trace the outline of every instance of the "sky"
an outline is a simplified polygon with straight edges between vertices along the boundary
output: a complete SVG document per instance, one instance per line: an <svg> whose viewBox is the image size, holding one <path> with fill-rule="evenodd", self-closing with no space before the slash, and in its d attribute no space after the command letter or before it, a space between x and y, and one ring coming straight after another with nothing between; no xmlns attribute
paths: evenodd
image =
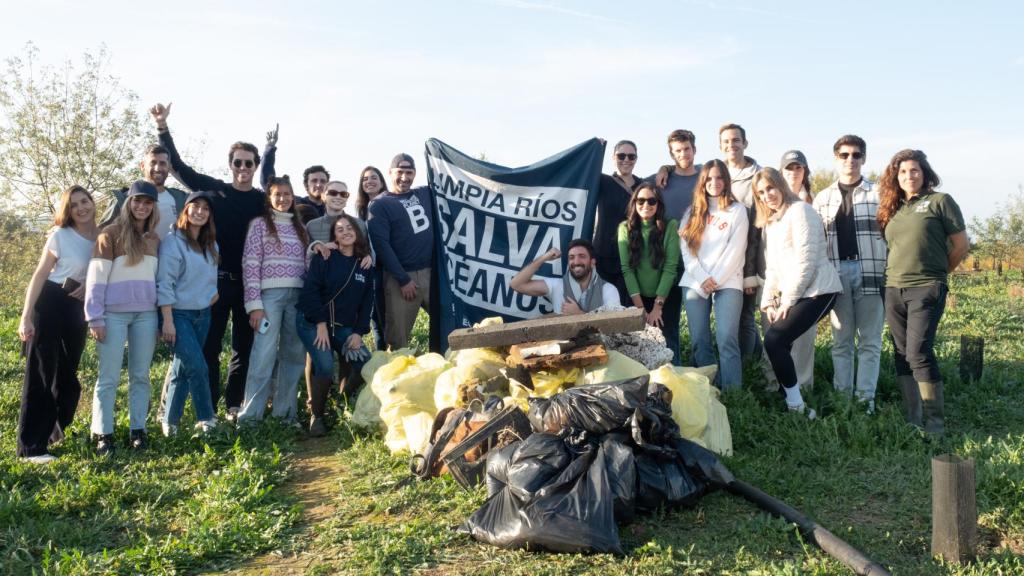
<svg viewBox="0 0 1024 576"><path fill-rule="evenodd" d="M615 2L572 0L454 0L367 2L178 1L173 3L37 1L5 5L0 30L0 57L23 55L26 42L35 43L42 63L80 62L82 54L105 44L111 56L107 70L138 95L140 111L156 102L173 102L169 124L177 142L203 170L226 175L226 152L232 141L247 140L262 148L267 130L280 123L278 173L299 176L310 164L322 164L354 190L360 170L370 164L386 170L392 156L404 150L422 159L425 139L436 137L468 154L507 166L528 165L595 136L609 141L604 171L612 172L611 143L627 138L638 143L637 173L646 176L670 161L665 138L672 129L687 128L697 135L697 162L720 156L717 127L734 121L746 128L751 158L774 167L787 149L804 150L813 170L833 168L832 143L844 133L860 134L868 143L866 171L880 171L895 152L908 147L923 150L968 219L989 216L1024 183L1024 175L1012 169L1024 147L1024 45L1019 42L1024 3L1001 1L798 1L696 0ZM423 162L416 184L426 183Z"/></svg>

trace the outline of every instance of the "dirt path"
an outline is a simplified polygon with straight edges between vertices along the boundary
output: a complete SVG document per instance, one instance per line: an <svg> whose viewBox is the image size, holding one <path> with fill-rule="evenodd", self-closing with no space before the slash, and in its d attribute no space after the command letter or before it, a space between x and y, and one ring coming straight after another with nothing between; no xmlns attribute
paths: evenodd
<svg viewBox="0 0 1024 576"><path fill-rule="evenodd" d="M308 545L315 540L314 527L332 517L335 511L333 501L338 489L338 478L342 473L343 467L337 456L337 441L329 437L305 439L299 442L291 456L292 470L288 482L281 487L285 493L295 498L302 507L301 517L298 522L299 531L293 535L285 546L285 554L279 551L263 554L220 574L237 576L278 575L303 575L310 567L320 562L323 550L311 552Z"/></svg>

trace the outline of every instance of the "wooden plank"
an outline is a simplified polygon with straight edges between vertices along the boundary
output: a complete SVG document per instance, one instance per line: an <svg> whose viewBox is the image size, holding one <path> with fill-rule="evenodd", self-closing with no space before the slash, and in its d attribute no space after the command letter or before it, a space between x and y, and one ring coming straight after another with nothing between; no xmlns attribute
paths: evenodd
<svg viewBox="0 0 1024 576"><path fill-rule="evenodd" d="M608 359L607 351L601 343L576 349L565 353L535 357L524 359L511 355L506 359L510 366L519 365L528 370L552 370L564 368L583 367L606 363Z"/></svg>
<svg viewBox="0 0 1024 576"><path fill-rule="evenodd" d="M451 332L448 338L449 347L455 350L482 347L498 347L534 341L561 340L572 338L584 329L591 328L605 334L643 330L644 324L644 312L638 308L630 308L625 310L572 315L553 316L497 325L459 329Z"/></svg>

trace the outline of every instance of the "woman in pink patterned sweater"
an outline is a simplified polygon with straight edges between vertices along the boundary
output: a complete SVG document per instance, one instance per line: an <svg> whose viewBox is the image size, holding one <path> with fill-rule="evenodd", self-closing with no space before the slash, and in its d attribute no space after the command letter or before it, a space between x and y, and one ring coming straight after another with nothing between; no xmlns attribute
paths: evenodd
<svg viewBox="0 0 1024 576"><path fill-rule="evenodd" d="M278 365L277 381L273 402L272 415L287 421L297 421L297 383L305 365L305 350L296 332L295 305L302 288L306 265L307 232L296 214L293 191L289 177L271 178L268 186L267 201L263 215L251 220L245 242L242 263L245 307L250 316L250 323L255 333L245 387L245 395L238 422L261 420L271 388L270 382L276 361Z"/></svg>

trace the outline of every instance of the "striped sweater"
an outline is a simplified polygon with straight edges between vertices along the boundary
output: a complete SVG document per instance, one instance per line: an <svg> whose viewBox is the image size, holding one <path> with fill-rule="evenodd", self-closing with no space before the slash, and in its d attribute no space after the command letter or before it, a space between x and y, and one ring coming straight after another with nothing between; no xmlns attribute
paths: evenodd
<svg viewBox="0 0 1024 576"><path fill-rule="evenodd" d="M277 239L269 233L264 217L257 217L251 221L245 241L242 260L245 308L247 312L263 309L261 294L262 290L274 288L302 288L306 265L306 247L297 234L293 226L291 213L275 212L273 217L277 233Z"/></svg>
<svg viewBox="0 0 1024 576"><path fill-rule="evenodd" d="M157 250L159 242L158 234L146 232L143 260L133 265L129 265L126 252L118 239L120 228L116 223L106 227L99 233L87 271L85 302L85 317L91 327L105 327L105 313L110 312L141 312L156 309L156 294Z"/></svg>

